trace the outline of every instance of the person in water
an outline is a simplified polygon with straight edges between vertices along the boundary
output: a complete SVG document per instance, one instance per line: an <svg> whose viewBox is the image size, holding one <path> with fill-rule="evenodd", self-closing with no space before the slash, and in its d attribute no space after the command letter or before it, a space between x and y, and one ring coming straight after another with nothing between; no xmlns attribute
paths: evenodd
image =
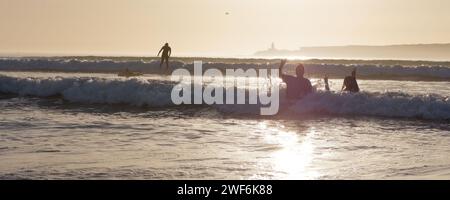
<svg viewBox="0 0 450 200"><path fill-rule="evenodd" d="M351 76L349 76L345 77L344 82L342 87L342 91L357 92L359 92L359 88L358 84L356 80L356 69L354 69L351 74Z"/></svg>
<svg viewBox="0 0 450 200"><path fill-rule="evenodd" d="M325 89L326 91L330 91L328 80L328 76L325 76L324 79Z"/></svg>
<svg viewBox="0 0 450 200"><path fill-rule="evenodd" d="M165 61L166 65L166 71L169 67L169 58L171 55L171 48L168 43L164 43L166 44L159 50L161 51L159 51L157 56L159 56L162 51L162 53L160 65L160 69Z"/></svg>
<svg viewBox="0 0 450 200"><path fill-rule="evenodd" d="M296 69L296 77L288 75L283 74L282 70L287 60L282 60L279 69L280 78L286 83L287 87L287 98L290 99L300 99L302 98L313 91L311 83L308 79L304 78L304 66L301 64L298 65Z"/></svg>

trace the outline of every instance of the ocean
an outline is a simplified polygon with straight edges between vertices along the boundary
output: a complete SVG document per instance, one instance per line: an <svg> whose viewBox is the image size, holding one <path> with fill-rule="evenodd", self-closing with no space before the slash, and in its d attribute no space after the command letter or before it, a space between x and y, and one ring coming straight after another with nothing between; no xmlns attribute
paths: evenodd
<svg viewBox="0 0 450 200"><path fill-rule="evenodd" d="M171 90L177 84L166 75L162 75L157 58L92 57L0 58L0 179L450 179L450 62L405 61L321 60L291 60L286 68L287 72L293 74L296 63L301 62L305 63L306 75L311 79L315 92L298 101L286 103L282 97L279 114L271 116L262 116L255 112L255 105L174 105L171 99ZM245 69L276 68L280 61L273 59L174 58L171 67L192 70L194 60L202 60L205 68L240 68ZM360 93L353 94L340 92L344 76L356 67ZM117 72L127 69L146 74L136 77L118 77ZM331 91L325 91L322 79L325 75L330 77ZM279 80L270 80L271 84L281 84Z"/></svg>

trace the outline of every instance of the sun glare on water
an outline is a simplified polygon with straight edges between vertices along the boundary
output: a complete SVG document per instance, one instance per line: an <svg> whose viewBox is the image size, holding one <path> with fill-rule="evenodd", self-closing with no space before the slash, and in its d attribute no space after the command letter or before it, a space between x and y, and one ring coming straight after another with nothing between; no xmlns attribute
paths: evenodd
<svg viewBox="0 0 450 200"><path fill-rule="evenodd" d="M315 134L315 129L306 130L305 135L302 135L293 131L284 131L278 128L267 128L267 123L263 122L259 125L270 131L270 134L265 134L265 140L269 143L278 145L281 148L270 154L270 160L276 179L315 179L320 176L318 172L311 168L311 164L314 159L314 155L315 147L313 143L313 138Z"/></svg>

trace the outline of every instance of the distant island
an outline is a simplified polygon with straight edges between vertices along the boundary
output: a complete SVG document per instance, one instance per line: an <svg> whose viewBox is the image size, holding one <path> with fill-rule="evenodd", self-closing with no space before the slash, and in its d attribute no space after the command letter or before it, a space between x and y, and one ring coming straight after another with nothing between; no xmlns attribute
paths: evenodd
<svg viewBox="0 0 450 200"><path fill-rule="evenodd" d="M297 57L320 58L343 59L395 59L418 60L433 60L450 61L450 43L446 44L409 44L395 45L377 46L359 45L337 46L302 47L297 50L289 50L277 49L272 42L272 46L266 50L256 52L254 55L260 57L290 57L294 56Z"/></svg>

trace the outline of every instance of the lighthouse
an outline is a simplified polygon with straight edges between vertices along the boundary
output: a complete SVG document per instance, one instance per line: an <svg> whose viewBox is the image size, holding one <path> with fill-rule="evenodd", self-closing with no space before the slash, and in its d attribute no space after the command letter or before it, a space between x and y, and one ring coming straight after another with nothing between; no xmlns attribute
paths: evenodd
<svg viewBox="0 0 450 200"><path fill-rule="evenodd" d="M271 44L271 46L270 50L275 50L275 48L276 50L275 45L273 41Z"/></svg>

